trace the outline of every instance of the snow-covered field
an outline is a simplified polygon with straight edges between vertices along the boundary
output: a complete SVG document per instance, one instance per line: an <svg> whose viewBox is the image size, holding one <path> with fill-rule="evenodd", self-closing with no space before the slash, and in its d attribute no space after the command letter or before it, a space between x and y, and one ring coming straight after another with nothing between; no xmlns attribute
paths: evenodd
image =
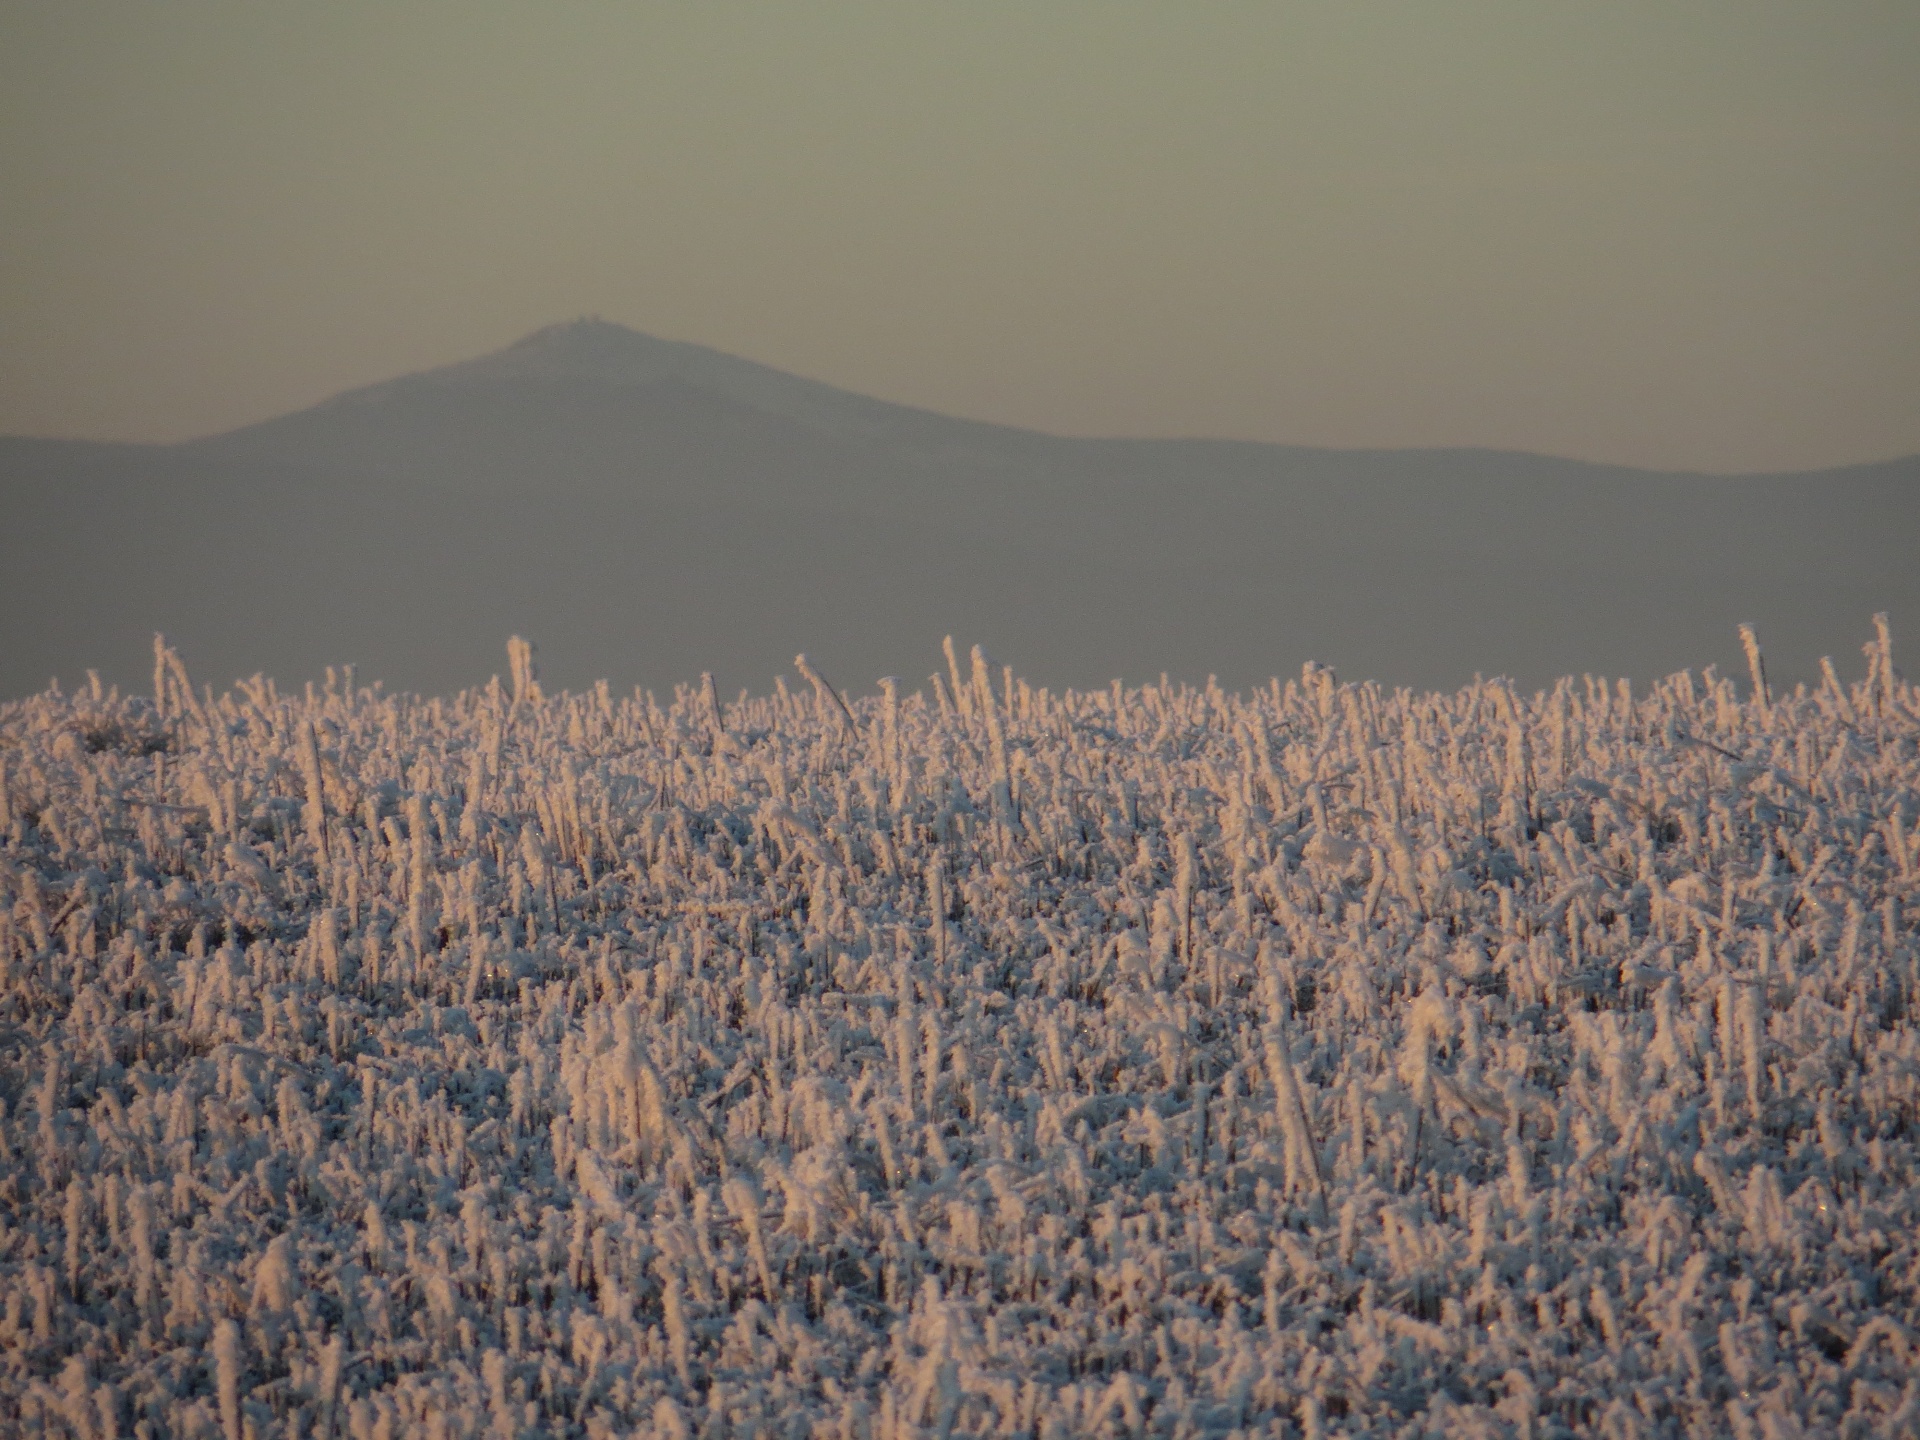
<svg viewBox="0 0 1920 1440"><path fill-rule="evenodd" d="M1315 671L1246 695L1159 686L1051 696L974 657L915 689L842 702L812 675L766 699L542 694L517 643L511 682L440 701L382 694L339 674L294 695L261 680L216 699L158 646L154 697L46 693L0 711L0 1432L89 1436L954 1435L1910 1435L1920 1432L1920 1193L1914 1155L1920 1096L1920 692L1895 674L1883 625L1860 682L1768 697L1741 679L1678 675L1645 693L1585 680L1526 696L1489 681L1451 696L1388 692Z"/></svg>

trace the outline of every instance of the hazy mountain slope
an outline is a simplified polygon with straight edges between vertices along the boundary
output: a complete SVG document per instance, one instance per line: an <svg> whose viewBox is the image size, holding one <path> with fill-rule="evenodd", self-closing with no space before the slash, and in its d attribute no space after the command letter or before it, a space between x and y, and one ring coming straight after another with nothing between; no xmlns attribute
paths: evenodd
<svg viewBox="0 0 1920 1440"><path fill-rule="evenodd" d="M442 691L492 674L503 634L535 635L550 682L668 685L713 669L724 688L765 687L802 647L847 683L925 675L949 630L1058 685L1171 672L1247 684L1314 659L1392 683L1442 685L1484 670L1538 681L1570 669L1648 676L1736 656L1734 626L1756 621L1779 677L1805 676L1827 651L1847 666L1874 610L1920 615L1920 581L1906 558L1920 529L1920 459L1804 477L1663 476L1526 455L1465 451L1339 452L1229 442L1066 440L894 407L709 351L592 323L548 329L494 356L367 388L288 417L186 445L146 448L0 440L0 694L21 694L92 665L122 684L143 683L151 631L164 628L216 681L262 669L303 674L346 660L394 685Z"/></svg>
<svg viewBox="0 0 1920 1440"><path fill-rule="evenodd" d="M522 425L540 426L549 418L545 406L564 396L591 404L589 397L631 394L674 383L763 415L786 419L839 438L865 437L929 452L990 451L1003 454L1017 446L1045 449L1059 444L1053 437L954 418L866 397L699 346L663 340L610 323L583 321L546 327L493 354L346 392L307 410L194 443L199 448L259 456L282 455L290 448L367 462L374 459L358 447L374 440L389 446L431 426L434 414L472 424L471 403L480 396Z"/></svg>

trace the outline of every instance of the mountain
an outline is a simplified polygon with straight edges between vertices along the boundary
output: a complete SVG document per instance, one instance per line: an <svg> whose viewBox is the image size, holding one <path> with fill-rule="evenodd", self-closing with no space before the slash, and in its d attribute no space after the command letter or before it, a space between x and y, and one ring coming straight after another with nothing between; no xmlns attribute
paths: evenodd
<svg viewBox="0 0 1920 1440"><path fill-rule="evenodd" d="M347 661L391 686L444 692L500 673L507 634L535 637L549 685L670 685L711 669L724 689L765 689L802 649L839 685L864 690L878 674L927 675L948 632L1056 688L1159 674L1253 685L1312 660L1395 684L1453 686L1483 671L1539 684L1569 671L1648 678L1685 667L1740 666L1736 625L1756 623L1777 684L1810 677L1822 653L1852 671L1875 610L1893 611L1897 639L1920 612L1920 457L1817 473L1736 477L1664 474L1500 451L1344 451L1208 440L1070 439L962 420L878 401L706 349L588 320L542 330L496 354L352 391L310 409L217 436L164 447L0 438L0 696L20 695L94 667L123 688L146 684L151 632L166 630L202 678L218 684L262 670L289 681Z"/></svg>

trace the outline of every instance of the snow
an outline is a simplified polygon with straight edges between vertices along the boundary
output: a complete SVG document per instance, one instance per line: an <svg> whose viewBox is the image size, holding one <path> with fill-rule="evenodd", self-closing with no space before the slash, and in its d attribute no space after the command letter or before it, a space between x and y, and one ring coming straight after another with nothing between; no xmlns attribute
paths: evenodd
<svg viewBox="0 0 1920 1440"><path fill-rule="evenodd" d="M1322 668L1247 694L1162 685L1052 695L953 647L928 690L845 697L801 657L801 687L723 704L709 678L674 695L544 694L525 642L511 646L511 682L442 699L387 694L338 673L294 696L259 678L215 697L159 642L152 698L84 686L0 707L0 1429L79 1436L957 1435L1911 1435L1920 1429L1920 1187L1916 1183L1920 693L1895 672L1883 623L1860 681L1769 695L1755 637L1748 683L1682 673L1641 693L1586 677L1527 696L1496 680L1444 695L1340 683Z"/></svg>

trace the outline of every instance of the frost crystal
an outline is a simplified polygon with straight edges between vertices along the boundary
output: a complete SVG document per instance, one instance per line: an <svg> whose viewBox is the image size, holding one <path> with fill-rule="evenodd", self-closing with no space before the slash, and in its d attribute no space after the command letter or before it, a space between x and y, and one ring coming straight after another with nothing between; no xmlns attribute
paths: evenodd
<svg viewBox="0 0 1920 1440"><path fill-rule="evenodd" d="M1749 685L1681 674L1640 693L1586 678L1528 697L1497 681L1438 696L1341 683L1322 668L1243 696L1165 684L1054 695L949 644L930 691L845 697L801 657L799 687L723 705L709 676L672 699L543 692L527 642L510 645L511 683L434 701L338 682L293 698L262 679L197 698L178 654L156 643L153 698L50 691L0 711L0 1431L94 1436L963 1435L1912 1435L1920 1424L1920 1195L1914 1149L1920 1114L1920 694L1897 675L1883 618L1861 683L1773 693L1748 630Z"/></svg>

